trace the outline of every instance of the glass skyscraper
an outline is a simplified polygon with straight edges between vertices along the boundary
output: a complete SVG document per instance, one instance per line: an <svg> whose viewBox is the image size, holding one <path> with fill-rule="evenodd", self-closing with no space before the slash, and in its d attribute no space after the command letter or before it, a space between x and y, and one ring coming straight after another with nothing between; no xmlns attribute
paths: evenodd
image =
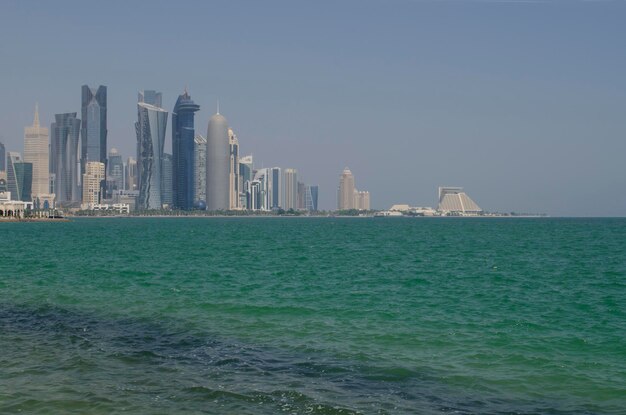
<svg viewBox="0 0 626 415"><path fill-rule="evenodd" d="M138 120L135 124L137 139L137 165L139 181L139 194L137 205L137 210L154 209L162 209L162 173L163 155L168 112L156 105L161 103L161 94L154 91L143 91L139 93L138 112ZM144 99L154 103L144 102Z"/></svg>
<svg viewBox="0 0 626 415"><path fill-rule="evenodd" d="M32 186L32 163L27 163L21 160L19 153L9 152L7 159L7 187L9 192L11 192L11 199L26 202L31 202L32 200L31 190Z"/></svg>
<svg viewBox="0 0 626 415"><path fill-rule="evenodd" d="M195 113L200 109L199 105L195 104L186 90L184 94L180 95L177 100L172 113L172 131L173 183L173 206L179 209L188 210L193 208L195 196L195 167L194 159L195 139L194 119Z"/></svg>
<svg viewBox="0 0 626 415"><path fill-rule="evenodd" d="M81 122L81 120L76 118L77 113L55 114L55 122L51 124L50 170L54 177L54 192L56 196L56 201L61 204L72 202L81 202L81 197L79 183L79 164L78 151Z"/></svg>
<svg viewBox="0 0 626 415"><path fill-rule="evenodd" d="M86 85L82 85L82 96L81 113L82 117L81 140L81 174L85 173L86 162L95 161L107 164L107 87L100 85L97 89L93 89Z"/></svg>

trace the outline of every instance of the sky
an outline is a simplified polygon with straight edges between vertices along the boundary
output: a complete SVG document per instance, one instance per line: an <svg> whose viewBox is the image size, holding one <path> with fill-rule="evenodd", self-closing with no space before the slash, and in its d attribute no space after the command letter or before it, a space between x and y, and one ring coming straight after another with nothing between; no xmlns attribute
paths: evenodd
<svg viewBox="0 0 626 415"><path fill-rule="evenodd" d="M490 0L180 1L4 1L0 2L0 139L10 151L23 151L23 127L32 124L35 102L39 103L41 122L49 126L55 113L80 112L80 85L108 86L108 148L116 147L125 158L136 154L135 130L137 91L149 88L163 92L164 107L170 112L185 87L201 109L196 115L196 131L205 135L209 117L216 112L216 102L239 138L241 154L253 154L256 167L297 168L300 181L320 186L320 209L335 209L339 175L346 166L354 173L357 189L370 191L372 208L383 209L397 203L437 207L437 186L461 186L486 211L543 213L555 216L626 216L626 1L617 0ZM171 153L171 119L168 123L166 151Z"/></svg>

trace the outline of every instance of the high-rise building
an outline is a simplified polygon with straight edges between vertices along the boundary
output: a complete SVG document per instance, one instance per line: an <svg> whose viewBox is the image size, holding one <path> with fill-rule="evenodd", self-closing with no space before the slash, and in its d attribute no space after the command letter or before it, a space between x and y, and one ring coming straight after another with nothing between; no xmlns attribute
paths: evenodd
<svg viewBox="0 0 626 415"><path fill-rule="evenodd" d="M271 209L278 209L282 208L283 200L282 193L283 195L282 182L282 172L280 167L274 167L270 169L269 168L268 187L270 206Z"/></svg>
<svg viewBox="0 0 626 415"><path fill-rule="evenodd" d="M355 208L361 210L370 210L370 195L368 191L361 191L355 190L354 194L355 198Z"/></svg>
<svg viewBox="0 0 626 415"><path fill-rule="evenodd" d="M355 209L355 200L354 196L355 188L355 182L354 177L351 171L346 167L343 171L340 177L338 192L338 210L344 210Z"/></svg>
<svg viewBox="0 0 626 415"><path fill-rule="evenodd" d="M162 177L162 168L165 134L167 124L168 112L158 106L142 101L147 99L156 104L161 104L161 94L154 91L143 91L139 93L138 112L138 120L135 125L137 137L137 159L139 194L137 205L137 210L154 209L162 209L162 193L161 189Z"/></svg>
<svg viewBox="0 0 626 415"><path fill-rule="evenodd" d="M82 185L83 189L82 194L82 209L90 209L95 204L99 204L104 196L103 191L104 191L103 184L105 177L105 164L97 161L88 161L85 166L85 172L82 177Z"/></svg>
<svg viewBox="0 0 626 415"><path fill-rule="evenodd" d="M115 190L125 190L125 178L124 165L122 157L116 148L112 148L109 153L108 158L107 171L107 184L106 188L109 195Z"/></svg>
<svg viewBox="0 0 626 415"><path fill-rule="evenodd" d="M267 168L263 168L256 171L254 175L254 179L249 183L248 190L249 195L248 200L252 210L258 210L267 211L271 210L272 206L271 177L272 176L271 169Z"/></svg>
<svg viewBox="0 0 626 415"><path fill-rule="evenodd" d="M253 155L248 156L240 157L239 162L239 185L241 197L240 198L240 207L247 209L252 209L250 205L248 204L247 199L248 189L247 191L246 183L253 180Z"/></svg>
<svg viewBox="0 0 626 415"><path fill-rule="evenodd" d="M38 107L36 104L33 125L24 128L24 161L28 163L32 163L32 195L34 199L49 194L50 170L49 161L50 163L49 144L49 128L41 127L39 119Z"/></svg>
<svg viewBox="0 0 626 415"><path fill-rule="evenodd" d="M85 173L86 162L94 161L107 164L107 87L102 85L95 88L91 88L87 85L83 85L81 89L81 114L82 118L81 139L81 174Z"/></svg>
<svg viewBox="0 0 626 415"><path fill-rule="evenodd" d="M76 113L55 114L55 121L51 126L51 144L50 148L51 152L51 163L50 170L54 175L54 191L57 203L61 205L81 201L80 178L79 173L80 169L78 155L81 120L76 118Z"/></svg>
<svg viewBox="0 0 626 415"><path fill-rule="evenodd" d="M207 140L201 134L196 134L194 141L194 177L195 188L194 195L195 197L194 204L198 206L206 205L206 160Z"/></svg>
<svg viewBox="0 0 626 415"><path fill-rule="evenodd" d="M292 168L285 168L283 172L283 203L282 205L283 209L288 210L293 209L293 210L297 209L297 197L298 191L297 170Z"/></svg>
<svg viewBox="0 0 626 415"><path fill-rule="evenodd" d="M195 196L195 175L194 171L195 163L195 137L194 120L195 112L199 111L200 106L194 103L186 89L183 94L178 97L172 113L172 141L173 171L173 205L179 209L188 210L193 208Z"/></svg>
<svg viewBox="0 0 626 415"><path fill-rule="evenodd" d="M6 151L5 146L4 144L0 142L0 172L2 172L6 171Z"/></svg>
<svg viewBox="0 0 626 415"><path fill-rule="evenodd" d="M31 190L32 186L32 163L24 162L21 158L19 153L13 152L8 152L7 157L7 188L11 195L12 200L31 202L32 198Z"/></svg>
<svg viewBox="0 0 626 415"><path fill-rule="evenodd" d="M306 193L306 187L305 183L301 182L297 182L297 209L302 210L304 210L306 205L305 201Z"/></svg>
<svg viewBox="0 0 626 415"><path fill-rule="evenodd" d="M240 208L239 167L239 145L238 140L232 129L229 128L228 132L229 138L229 209L236 210Z"/></svg>
<svg viewBox="0 0 626 415"><path fill-rule="evenodd" d="M173 187L173 155L165 153L163 156L162 164L161 187L161 200L163 207L172 208L174 200Z"/></svg>
<svg viewBox="0 0 626 415"><path fill-rule="evenodd" d="M305 195L305 209L309 211L318 211L318 188L317 184L312 186L306 186Z"/></svg>
<svg viewBox="0 0 626 415"><path fill-rule="evenodd" d="M138 180L137 165L136 159L130 156L127 160L125 168L125 190L133 191L138 190L138 186L137 182Z"/></svg>
<svg viewBox="0 0 626 415"><path fill-rule="evenodd" d="M229 172L230 170L229 162L230 156L228 128L227 120L218 112L210 118L207 129L206 176L206 198L207 210L211 211L222 210L228 210L230 206Z"/></svg>

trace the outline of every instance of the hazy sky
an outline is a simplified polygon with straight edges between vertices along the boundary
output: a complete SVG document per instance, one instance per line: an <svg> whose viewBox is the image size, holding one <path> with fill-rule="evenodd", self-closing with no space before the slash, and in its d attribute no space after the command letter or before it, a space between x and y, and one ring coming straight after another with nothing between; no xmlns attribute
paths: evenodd
<svg viewBox="0 0 626 415"><path fill-rule="evenodd" d="M196 115L196 130L204 135L219 96L220 108L239 138L242 154L254 154L256 167L295 167L305 182L320 185L320 207L335 208L338 177L346 165L354 172L357 188L370 191L373 208L386 208L395 203L435 207L438 185L461 186L487 211L545 212L551 215L626 215L626 1L389 0L369 1L20 1L0 1L0 137L10 151L23 151L23 127L32 123L34 104L38 100L42 122L49 125L55 113L80 111L80 86L108 85L108 145L119 149L125 158L136 154L135 129L137 90L155 89L163 92L165 108L170 111L185 85L202 110ZM165 151L171 152L170 120Z"/></svg>

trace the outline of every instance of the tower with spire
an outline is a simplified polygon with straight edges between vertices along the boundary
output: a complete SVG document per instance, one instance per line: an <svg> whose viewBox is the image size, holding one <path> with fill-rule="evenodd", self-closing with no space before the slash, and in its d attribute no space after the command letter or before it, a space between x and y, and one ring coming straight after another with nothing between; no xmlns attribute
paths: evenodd
<svg viewBox="0 0 626 415"><path fill-rule="evenodd" d="M36 103L33 124L24 128L24 155L23 160L27 163L32 163L33 167L32 182L32 196L35 201L39 198L49 198L50 190L49 141L49 128L41 127L40 122L38 103Z"/></svg>

